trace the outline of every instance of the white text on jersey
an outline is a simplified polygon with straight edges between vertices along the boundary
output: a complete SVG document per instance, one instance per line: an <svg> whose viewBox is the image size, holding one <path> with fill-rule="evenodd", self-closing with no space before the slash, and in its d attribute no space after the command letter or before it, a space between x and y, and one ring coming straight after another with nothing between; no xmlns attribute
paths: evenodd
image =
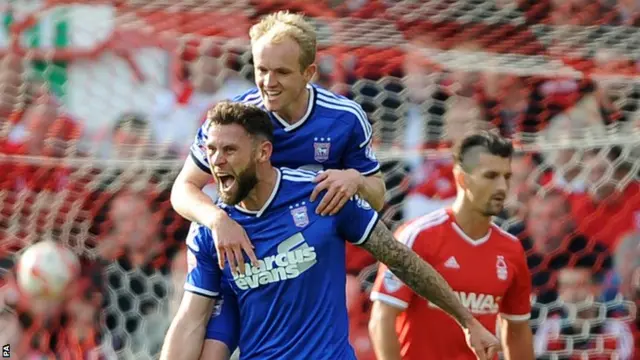
<svg viewBox="0 0 640 360"><path fill-rule="evenodd" d="M234 274L233 277L236 285L242 290L254 289L264 285L295 278L313 266L316 262L317 255L314 247L309 247L301 233L298 233L279 244L277 255L271 255L259 260L257 268L251 264L245 264L245 274ZM296 249L290 250L295 247Z"/></svg>
<svg viewBox="0 0 640 360"><path fill-rule="evenodd" d="M464 307L466 307L472 314L476 315L497 314L499 311L499 304L502 297L495 297L490 294L479 294L471 292L462 292L456 291L454 292ZM429 302L429 306L433 308L439 308L439 307Z"/></svg>

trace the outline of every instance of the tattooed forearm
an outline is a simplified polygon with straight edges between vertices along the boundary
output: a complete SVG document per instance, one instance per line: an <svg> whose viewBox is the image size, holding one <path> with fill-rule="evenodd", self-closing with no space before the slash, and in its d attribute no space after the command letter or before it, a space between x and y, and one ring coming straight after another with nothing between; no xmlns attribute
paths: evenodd
<svg viewBox="0 0 640 360"><path fill-rule="evenodd" d="M456 319L462 326L466 326L467 322L473 318L471 313L462 305L447 282L434 268L419 257L416 253L400 242L395 240L392 233L380 220L368 239L362 246L381 262L387 265L390 270L401 280L418 294L439 307Z"/></svg>

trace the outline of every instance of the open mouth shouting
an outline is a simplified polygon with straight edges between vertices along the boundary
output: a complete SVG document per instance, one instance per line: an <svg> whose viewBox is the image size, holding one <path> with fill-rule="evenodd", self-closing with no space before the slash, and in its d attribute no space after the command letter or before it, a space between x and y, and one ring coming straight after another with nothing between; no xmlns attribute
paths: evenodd
<svg viewBox="0 0 640 360"><path fill-rule="evenodd" d="M216 173L216 176L221 190L226 192L227 191L228 191L233 187L236 182L236 177L227 173Z"/></svg>

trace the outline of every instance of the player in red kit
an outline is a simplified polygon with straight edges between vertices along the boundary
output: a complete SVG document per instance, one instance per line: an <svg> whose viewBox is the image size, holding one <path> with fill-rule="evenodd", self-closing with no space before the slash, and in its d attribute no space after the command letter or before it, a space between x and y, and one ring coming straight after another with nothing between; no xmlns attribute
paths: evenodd
<svg viewBox="0 0 640 360"><path fill-rule="evenodd" d="M531 282L524 251L518 239L507 233L491 222L491 217L499 214L503 208L511 175L511 158L513 151L511 142L491 132L478 132L464 138L454 149L454 173L457 189L456 199L451 208L439 210L415 219L399 229L397 238L424 258L447 280L462 302L486 328L495 333L500 327L505 359L510 360L534 360L532 334L529 326ZM374 301L369 327L374 348L379 359L388 360L402 359L409 360L439 359L456 360L476 359L475 355L466 344L464 332L448 315L429 302L417 296L391 273L385 266L381 266L370 297Z"/></svg>

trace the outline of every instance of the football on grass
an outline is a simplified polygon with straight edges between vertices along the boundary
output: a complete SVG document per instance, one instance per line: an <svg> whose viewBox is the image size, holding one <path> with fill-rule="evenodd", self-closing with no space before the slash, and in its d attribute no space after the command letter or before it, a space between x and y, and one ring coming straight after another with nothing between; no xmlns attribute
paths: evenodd
<svg viewBox="0 0 640 360"><path fill-rule="evenodd" d="M79 261L75 254L69 249L52 241L46 240L34 244L25 249L19 259L17 269L17 282L20 289L28 297L57 299L62 297L70 284L77 276L79 271Z"/></svg>

